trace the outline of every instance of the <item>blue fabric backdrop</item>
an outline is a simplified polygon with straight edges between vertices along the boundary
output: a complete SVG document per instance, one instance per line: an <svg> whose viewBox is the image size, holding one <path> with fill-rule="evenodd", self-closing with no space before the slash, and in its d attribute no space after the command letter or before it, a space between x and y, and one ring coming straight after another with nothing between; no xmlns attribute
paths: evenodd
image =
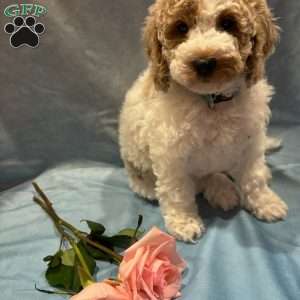
<svg viewBox="0 0 300 300"><path fill-rule="evenodd" d="M46 25L46 31L41 37L40 46L35 49L26 48L12 49L9 44L9 36L0 30L0 91L0 187L3 191L0 195L0 299L61 299L57 296L40 294L33 289L35 282L41 287L48 287L43 279L44 264L41 259L58 247L58 238L50 221L32 201L32 190L30 179L42 173L37 180L53 200L56 208L63 216L78 225L80 219L88 217L105 223L111 232L123 227L135 224L137 214L145 215L145 230L154 225L164 228L158 208L133 195L128 186L128 182L119 157L117 142L117 118L124 93L146 64L140 42L140 28L150 1L132 0L98 1L94 0L48 1L38 1L48 7L48 14L39 19ZM273 118L270 132L282 137L284 145L282 150L268 159L274 173L273 188L283 197L290 207L288 220L274 224L266 224L258 221L242 210L227 214L209 208L203 200L199 199L200 210L209 230L197 245L178 244L179 250L190 265L184 277L183 300L289 299L296 300L300 298L300 160L299 119L300 107L299 38L300 34L299 15L300 3L296 0L283 1L273 0L271 4L282 28L281 43L268 65L269 78L278 91L272 103ZM114 272L113 266L101 264L98 278L109 276ZM0 28L11 20L3 15L0 19ZM4 0L0 4L0 11L13 2ZM25 181L26 182L8 190L3 190Z"/></svg>
<svg viewBox="0 0 300 300"><path fill-rule="evenodd" d="M0 30L1 92L0 103L0 190L36 175L50 166L73 159L87 159L112 163L121 166L117 144L117 117L125 92L145 66L145 60L140 41L140 29L148 7L152 1L138 0L123 1L119 0L107 1L85 0L61 1L57 0L49 1L42 0L38 2L48 7L48 13L39 20L45 24L46 31L41 37L40 46L35 49L24 47L15 50L9 46L9 37L4 31ZM274 0L270 3L279 19L279 23L282 28L281 41L276 53L270 60L268 67L270 81L275 85L277 93L272 103L273 113L272 124L283 127L296 125L299 121L300 106L299 91L299 34L300 28L298 14L300 6L299 1L295 0L284 1ZM10 18L2 16L0 20L0 28L10 21ZM0 4L1 12L12 1L2 0Z"/></svg>

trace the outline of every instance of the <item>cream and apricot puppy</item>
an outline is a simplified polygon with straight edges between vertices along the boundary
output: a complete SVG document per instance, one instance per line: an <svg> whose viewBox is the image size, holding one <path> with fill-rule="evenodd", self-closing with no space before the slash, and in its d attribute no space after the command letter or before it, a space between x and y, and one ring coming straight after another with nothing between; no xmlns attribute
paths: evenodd
<svg viewBox="0 0 300 300"><path fill-rule="evenodd" d="M266 134L270 114L269 103L274 89L265 81L265 61L272 52L278 37L278 30L265 0L158 0L151 6L144 30L144 40L149 58L149 66L128 92L120 116L119 138L122 156L128 173L131 187L138 194L149 199L158 199L167 229L172 234L179 239L192 242L202 234L204 227L195 202L195 195L201 191L211 204L227 210L239 205L251 212L259 219L273 221L284 218L287 213L287 206L268 186L271 175L265 161L265 152L269 141ZM238 195L236 186L238 186L243 196Z"/></svg>

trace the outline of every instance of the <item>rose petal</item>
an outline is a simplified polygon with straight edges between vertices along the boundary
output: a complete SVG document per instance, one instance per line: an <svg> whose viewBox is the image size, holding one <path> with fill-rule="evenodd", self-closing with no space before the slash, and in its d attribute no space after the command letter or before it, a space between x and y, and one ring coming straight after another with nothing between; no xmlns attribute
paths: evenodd
<svg viewBox="0 0 300 300"><path fill-rule="evenodd" d="M132 254L130 258L126 255L125 254L119 268L119 278L123 281L125 281L131 274L134 269L138 268L140 272L141 272L144 266L144 265L148 259L149 253L149 248L144 248L142 247L137 249L135 253L132 253Z"/></svg>
<svg viewBox="0 0 300 300"><path fill-rule="evenodd" d="M162 259L163 257L171 263L175 265L179 268L181 272L186 268L186 263L178 254L176 250L176 243L175 239L171 240L170 240L163 243L155 249L153 251L151 254L151 259L158 257Z"/></svg>
<svg viewBox="0 0 300 300"><path fill-rule="evenodd" d="M180 269L173 265L165 261L155 260L151 267L152 267L152 272L154 275L154 288L155 292L159 295L159 298L164 299L170 298L178 293L181 283L181 273Z"/></svg>
<svg viewBox="0 0 300 300"><path fill-rule="evenodd" d="M125 251L125 255L128 256L132 253L135 253L137 250L139 248L150 245L151 246L156 247L167 241L170 241L175 239L171 236L163 232L159 229L157 227L153 227L143 238L138 241Z"/></svg>
<svg viewBox="0 0 300 300"><path fill-rule="evenodd" d="M126 250L121 264L119 270L119 277L128 291L130 291L133 300L169 300L178 296L181 283L181 274L186 266L185 262L176 251L176 242L174 238L154 227L139 241Z"/></svg>
<svg viewBox="0 0 300 300"><path fill-rule="evenodd" d="M153 227L143 238L134 244L124 252L124 259L127 261L131 260L135 255L139 248L142 248L147 246L154 249L153 255L152 253L151 258L156 257L156 255L161 254L167 256L170 261L174 264L178 266L182 272L186 267L186 262L180 257L176 251L176 239L162 231L156 227Z"/></svg>
<svg viewBox="0 0 300 300"><path fill-rule="evenodd" d="M90 285L84 289L79 293L76 295L71 297L70 300L127 300L131 299L131 298L127 292L121 285L115 286L113 286L105 282L98 282L100 283L95 283Z"/></svg>

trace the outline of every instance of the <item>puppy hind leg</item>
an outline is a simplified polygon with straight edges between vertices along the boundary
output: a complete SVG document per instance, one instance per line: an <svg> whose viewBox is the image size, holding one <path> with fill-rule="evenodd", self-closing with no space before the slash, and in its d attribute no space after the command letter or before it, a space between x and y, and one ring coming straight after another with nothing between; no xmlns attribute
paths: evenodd
<svg viewBox="0 0 300 300"><path fill-rule="evenodd" d="M209 203L213 207L217 207L221 208L225 211L229 211L240 204L240 197L238 193L237 189L235 185L225 174L221 173L217 173L204 177L199 184L203 188L203 192L204 196Z"/></svg>
<svg viewBox="0 0 300 300"><path fill-rule="evenodd" d="M287 216L288 208L287 206L274 191L272 191L268 185L268 181L270 180L271 176L270 172L267 166L266 167L264 156L255 162L244 173L242 177L241 183L241 187L244 194L244 201L243 206L260 220L271 222L284 219Z"/></svg>
<svg viewBox="0 0 300 300"><path fill-rule="evenodd" d="M135 167L133 163L128 161L125 161L125 167L127 171L129 179L129 184L131 189L137 194L149 200L156 200L155 185L156 178L152 171L152 170L143 171L136 167Z"/></svg>

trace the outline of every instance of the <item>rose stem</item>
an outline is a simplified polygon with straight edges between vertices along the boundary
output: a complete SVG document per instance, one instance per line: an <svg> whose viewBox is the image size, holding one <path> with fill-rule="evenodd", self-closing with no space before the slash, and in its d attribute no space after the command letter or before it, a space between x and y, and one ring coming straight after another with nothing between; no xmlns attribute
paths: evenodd
<svg viewBox="0 0 300 300"><path fill-rule="evenodd" d="M68 229L78 238L107 254L109 254L118 264L122 261L123 257L110 249L93 241L88 238L80 231L75 227L58 216L54 209L53 209L51 201L48 198L38 185L38 184L34 182L32 183L36 191L42 199L43 199L44 203L39 199L36 196L32 199L43 208L53 221L57 229L60 233L62 236L66 236L66 234L62 228L62 226L66 227Z"/></svg>

